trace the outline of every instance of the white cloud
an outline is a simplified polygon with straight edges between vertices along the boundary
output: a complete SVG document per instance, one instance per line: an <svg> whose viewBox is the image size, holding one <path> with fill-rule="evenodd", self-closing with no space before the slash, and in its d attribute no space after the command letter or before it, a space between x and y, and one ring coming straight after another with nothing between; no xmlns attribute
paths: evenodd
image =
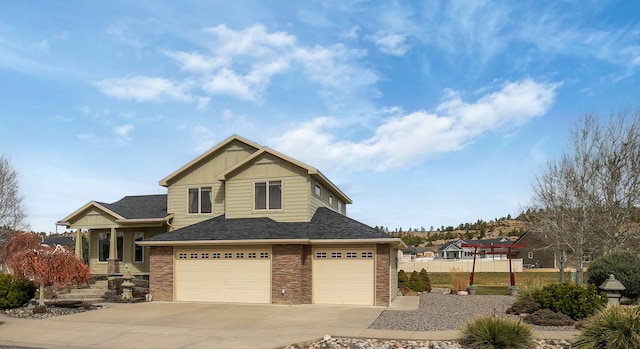
<svg viewBox="0 0 640 349"><path fill-rule="evenodd" d="M430 158L461 149L473 142L482 134L508 127L521 125L532 118L544 115L555 99L555 91L562 83L539 83L530 79L507 83L498 90L482 96L473 102L464 102L457 91L446 91L444 99L433 112L421 111L398 115L399 109L386 109L395 112L378 126L372 136L359 142L337 140L331 131L343 126L333 117L320 117L304 123L273 140L273 144L277 144L277 149L300 159L310 159L311 164L323 168L340 168L344 170L385 170L420 163Z"/></svg>
<svg viewBox="0 0 640 349"><path fill-rule="evenodd" d="M380 51L386 54L397 56L403 56L408 50L409 52L410 46L406 42L406 34L391 33L387 33L379 32L375 34L368 37L371 40L377 45Z"/></svg>
<svg viewBox="0 0 640 349"><path fill-rule="evenodd" d="M95 83L105 95L124 100L131 100L140 102L155 101L161 101L165 98L175 99L173 100L191 101L192 97L187 93L187 89L185 85L181 85L164 78L144 76L137 76L133 77L104 79Z"/></svg>
<svg viewBox="0 0 640 349"><path fill-rule="evenodd" d="M56 120L63 122L69 122L73 120L73 118L62 115L55 115L52 117Z"/></svg>
<svg viewBox="0 0 640 349"><path fill-rule="evenodd" d="M194 52L170 51L165 51L165 55L177 61L180 65L181 70L193 72L208 72L225 65L229 64L229 60L225 57L220 56L214 57L207 56Z"/></svg>
<svg viewBox="0 0 640 349"><path fill-rule="evenodd" d="M357 40L359 36L358 32L360 31L360 27L356 25L349 29L344 31L340 34L340 38L344 40Z"/></svg>
<svg viewBox="0 0 640 349"><path fill-rule="evenodd" d="M114 132L119 136L124 138L129 137L129 133L133 131L135 127L133 125L129 124L124 124L126 125L117 126L113 128Z"/></svg>
<svg viewBox="0 0 640 349"><path fill-rule="evenodd" d="M250 84L241 76L228 69L223 69L216 74L204 79L202 88L206 91L212 94L227 94L241 99L252 100L256 99L253 92L252 92Z"/></svg>
<svg viewBox="0 0 640 349"><path fill-rule="evenodd" d="M204 32L210 33L215 35L217 39L216 45L214 45L216 53L221 56L253 56L260 57L274 54L279 49L293 46L296 40L295 37L285 32L280 32L268 33L266 28L262 24L257 24L240 31L235 31L226 27L225 25L220 25L203 29Z"/></svg>

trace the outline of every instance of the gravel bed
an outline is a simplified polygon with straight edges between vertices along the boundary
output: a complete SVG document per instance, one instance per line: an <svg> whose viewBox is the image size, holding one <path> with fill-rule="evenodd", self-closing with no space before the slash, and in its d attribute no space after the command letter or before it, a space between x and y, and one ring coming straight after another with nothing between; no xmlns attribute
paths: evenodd
<svg viewBox="0 0 640 349"><path fill-rule="evenodd" d="M411 340L388 340L332 337L327 335L322 340L305 345L289 345L286 349L383 349L469 349L455 341ZM534 346L530 349L571 349L570 343L563 340L535 340Z"/></svg>
<svg viewBox="0 0 640 349"><path fill-rule="evenodd" d="M45 319L58 316L61 316L78 313L89 311L102 308L99 306L84 307L74 308L62 307L48 306L46 313L33 313L34 306L30 305L28 306L0 311L0 313L3 313L8 316L16 318L35 319Z"/></svg>
<svg viewBox="0 0 640 349"><path fill-rule="evenodd" d="M419 306L417 310L407 311L385 310L368 328L377 329L412 331L458 330L470 320L478 316L494 315L519 320L518 316L504 314L506 309L510 307L514 300L513 296L462 296L432 292L421 295ZM533 329L549 331L561 331L574 330L573 326L533 326Z"/></svg>

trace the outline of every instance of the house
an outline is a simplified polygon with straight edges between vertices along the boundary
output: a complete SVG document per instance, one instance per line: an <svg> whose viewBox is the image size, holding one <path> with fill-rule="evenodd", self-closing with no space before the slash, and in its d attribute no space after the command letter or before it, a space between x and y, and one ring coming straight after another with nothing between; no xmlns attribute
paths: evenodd
<svg viewBox="0 0 640 349"><path fill-rule="evenodd" d="M521 258L523 261L523 265L530 268L557 268L556 259L556 255L552 244L549 239L548 235L544 233L534 232L526 232L515 242L524 244L527 246L517 251L516 258Z"/></svg>
<svg viewBox="0 0 640 349"><path fill-rule="evenodd" d="M492 239L472 240L463 240L461 239L453 241L449 241L437 249L437 259L474 259L474 248L461 246L464 244L477 244L486 245L486 248L478 248L477 252L478 254L476 258L507 259L507 254L491 254L492 248L499 249L501 245L509 244L512 242L504 236ZM502 252L498 250L494 252Z"/></svg>
<svg viewBox="0 0 640 349"><path fill-rule="evenodd" d="M397 287L397 250L406 246L401 241L345 216L351 199L317 169L274 150L257 144L239 136L233 135L161 180L159 184L167 189L166 195L127 196L114 203L91 201L57 223L80 233L89 230L89 264L94 274L113 275L123 272L125 267L135 275L148 276L151 294L155 300L293 304L339 304L388 305L395 296Z"/></svg>
<svg viewBox="0 0 640 349"><path fill-rule="evenodd" d="M44 238L43 237L42 243L49 246L54 247L58 245L60 245L64 247L66 247L70 250L73 251L75 247L75 237L73 236L48 236Z"/></svg>

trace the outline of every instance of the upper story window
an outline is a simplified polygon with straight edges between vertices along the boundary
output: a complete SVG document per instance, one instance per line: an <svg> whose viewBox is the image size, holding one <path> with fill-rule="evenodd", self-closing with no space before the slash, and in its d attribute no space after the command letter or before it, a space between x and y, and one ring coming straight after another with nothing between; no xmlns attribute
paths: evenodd
<svg viewBox="0 0 640 349"><path fill-rule="evenodd" d="M338 211L339 213L343 213L343 204L339 199L338 201Z"/></svg>
<svg viewBox="0 0 640 349"><path fill-rule="evenodd" d="M321 188L320 186L316 184L314 190L315 195L320 196L321 196Z"/></svg>
<svg viewBox="0 0 640 349"><path fill-rule="evenodd" d="M144 260L144 250L143 246L138 245L134 243L134 262L143 262ZM144 233L142 232L135 232L134 235L134 240L135 242L142 241L144 237Z"/></svg>
<svg viewBox="0 0 640 349"><path fill-rule="evenodd" d="M269 181L255 182L255 210L276 210L282 208L282 184L280 180L273 180Z"/></svg>
<svg viewBox="0 0 640 349"><path fill-rule="evenodd" d="M198 188L189 188L188 193L188 214L201 214L212 213L212 187L202 187Z"/></svg>
<svg viewBox="0 0 640 349"><path fill-rule="evenodd" d="M328 198L328 203L331 205L333 205L333 197L331 194Z"/></svg>

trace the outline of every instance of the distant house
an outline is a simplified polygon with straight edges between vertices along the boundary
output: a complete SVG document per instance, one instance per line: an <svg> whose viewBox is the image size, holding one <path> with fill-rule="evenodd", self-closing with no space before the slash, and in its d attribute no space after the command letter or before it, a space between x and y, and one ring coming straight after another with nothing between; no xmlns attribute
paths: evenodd
<svg viewBox="0 0 640 349"><path fill-rule="evenodd" d="M522 248L517 251L516 258L521 258L523 261L523 266L531 268L556 268L556 255L552 245L549 241L548 235L544 233L530 232L525 232L515 243L522 243L526 245L526 247Z"/></svg>
<svg viewBox="0 0 640 349"><path fill-rule="evenodd" d="M495 248L501 245L510 244L511 242L507 237L499 237L494 239L472 240L462 240L450 241L441 246L437 251L437 259L473 259L474 248L462 247L463 244L478 244L487 245L487 248L481 248L477 250L478 254L477 258L481 258L502 259L507 258L506 254L490 254L492 245Z"/></svg>
<svg viewBox="0 0 640 349"><path fill-rule="evenodd" d="M53 237L45 237L42 242L44 244L54 247L57 245L60 245L68 248L69 250L74 251L75 249L75 237L73 236L55 236Z"/></svg>

